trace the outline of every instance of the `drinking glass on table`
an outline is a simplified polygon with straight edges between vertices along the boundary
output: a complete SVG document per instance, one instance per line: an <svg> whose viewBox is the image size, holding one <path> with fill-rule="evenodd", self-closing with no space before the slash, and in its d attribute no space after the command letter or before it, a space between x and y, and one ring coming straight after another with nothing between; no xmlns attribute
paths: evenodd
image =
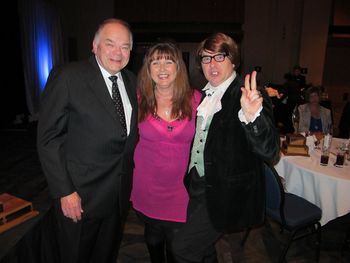
<svg viewBox="0 0 350 263"><path fill-rule="evenodd" d="M350 140L349 140L346 142L341 144L340 146L340 150L344 151L345 153L345 159L348 161L350 161L350 157L349 150L350 145L349 144Z"/></svg>
<svg viewBox="0 0 350 263"><path fill-rule="evenodd" d="M324 147L323 145L322 149L320 163L320 165L327 166L329 161L329 149L328 147Z"/></svg>
<svg viewBox="0 0 350 263"><path fill-rule="evenodd" d="M343 167L345 160L345 151L344 151L340 148L338 148L337 151L336 157L336 161L334 165L337 167Z"/></svg>

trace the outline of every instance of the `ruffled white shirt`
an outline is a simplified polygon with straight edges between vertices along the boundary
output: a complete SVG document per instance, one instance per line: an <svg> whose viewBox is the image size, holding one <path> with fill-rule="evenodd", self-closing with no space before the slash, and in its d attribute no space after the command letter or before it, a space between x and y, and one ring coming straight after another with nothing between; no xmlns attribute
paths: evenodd
<svg viewBox="0 0 350 263"><path fill-rule="evenodd" d="M233 71L232 75L226 80L218 86L214 87L208 82L206 86L202 89L206 93L206 97L203 100L201 104L197 108L197 116L203 116L203 121L200 128L204 131L208 120L210 116L214 115L216 112L220 111L222 107L221 103L221 99L229 86L233 81L236 77L237 73ZM262 111L263 107L261 106L255 114L252 120L248 121L243 112L241 108L238 113L238 117L240 121L246 124L250 122L255 122L256 118L260 116L260 112Z"/></svg>
<svg viewBox="0 0 350 263"><path fill-rule="evenodd" d="M204 88L203 89L203 90L206 94L206 96L201 103L197 108L197 116L201 116L203 117L203 121L201 125L201 129L203 130L205 129L208 118L213 115L217 112L221 110L222 106L221 103L221 99L229 86L233 81L236 77L236 73L237 72L233 71L232 75L226 80L222 83L216 87L214 87L208 82Z"/></svg>

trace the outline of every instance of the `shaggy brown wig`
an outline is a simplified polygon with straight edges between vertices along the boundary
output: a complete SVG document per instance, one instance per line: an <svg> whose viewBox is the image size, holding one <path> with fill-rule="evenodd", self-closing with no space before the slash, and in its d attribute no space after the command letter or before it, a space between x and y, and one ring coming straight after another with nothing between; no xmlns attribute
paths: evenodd
<svg viewBox="0 0 350 263"><path fill-rule="evenodd" d="M239 68L240 62L240 56L238 46L234 40L226 34L222 33L218 32L220 33L215 33L211 35L203 41L202 41L197 49L197 65L200 70L202 69L201 66L201 60L202 54L204 50L210 51L214 53L224 53L230 59L231 63L235 65L235 69Z"/></svg>

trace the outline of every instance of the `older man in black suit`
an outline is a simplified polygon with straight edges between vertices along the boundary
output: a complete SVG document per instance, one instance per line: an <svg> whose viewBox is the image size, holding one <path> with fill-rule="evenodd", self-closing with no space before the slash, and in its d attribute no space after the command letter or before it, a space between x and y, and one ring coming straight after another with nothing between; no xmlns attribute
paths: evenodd
<svg viewBox="0 0 350 263"><path fill-rule="evenodd" d="M93 42L93 56L88 60L74 63L52 70L42 97L38 130L38 150L43 170L48 182L50 191L54 201L58 223L58 235L62 262L116 262L117 252L121 237L121 227L127 211L131 186L133 152L137 136L137 104L134 75L124 68L128 63L132 46L132 36L129 26L124 20L108 19L101 24L96 33ZM119 92L120 103L113 100L115 92ZM123 107L116 110L118 105Z"/></svg>

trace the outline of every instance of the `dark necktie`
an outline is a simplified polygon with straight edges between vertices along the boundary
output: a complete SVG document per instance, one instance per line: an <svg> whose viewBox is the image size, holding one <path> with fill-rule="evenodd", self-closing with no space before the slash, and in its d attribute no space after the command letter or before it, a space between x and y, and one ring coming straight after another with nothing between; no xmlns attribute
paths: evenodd
<svg viewBox="0 0 350 263"><path fill-rule="evenodd" d="M117 81L118 77L116 76L110 76L109 78L112 82L112 99L114 103L116 110L117 113L120 119L123 129L125 136L127 133L127 131L126 122L124 110L121 97L118 86Z"/></svg>

